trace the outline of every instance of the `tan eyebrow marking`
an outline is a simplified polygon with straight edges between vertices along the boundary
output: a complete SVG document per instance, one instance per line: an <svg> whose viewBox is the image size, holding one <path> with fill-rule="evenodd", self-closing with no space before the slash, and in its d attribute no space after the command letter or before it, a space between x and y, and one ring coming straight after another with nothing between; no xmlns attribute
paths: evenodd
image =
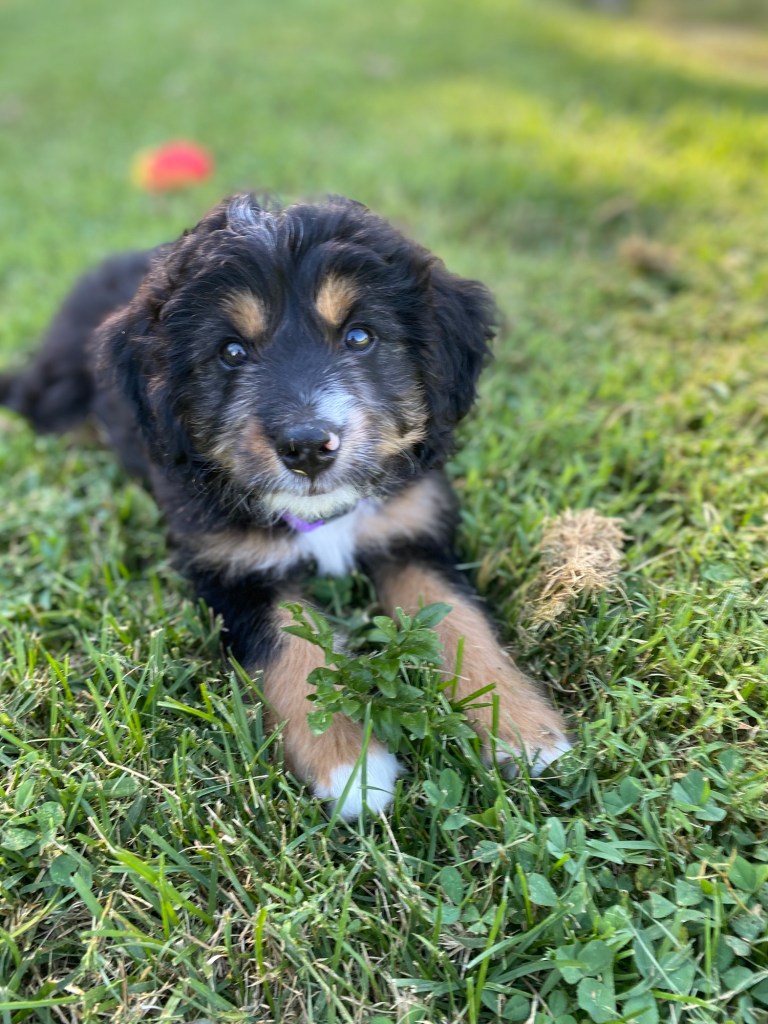
<svg viewBox="0 0 768 1024"><path fill-rule="evenodd" d="M223 306L224 310L230 318L235 329L246 339L253 340L264 331L267 321L267 315L265 306L262 300L251 291L231 292L226 298Z"/></svg>
<svg viewBox="0 0 768 1024"><path fill-rule="evenodd" d="M325 279L318 291L315 302L318 313L330 326L339 327L347 317L353 304L358 296L358 289L356 285L351 279L332 275Z"/></svg>

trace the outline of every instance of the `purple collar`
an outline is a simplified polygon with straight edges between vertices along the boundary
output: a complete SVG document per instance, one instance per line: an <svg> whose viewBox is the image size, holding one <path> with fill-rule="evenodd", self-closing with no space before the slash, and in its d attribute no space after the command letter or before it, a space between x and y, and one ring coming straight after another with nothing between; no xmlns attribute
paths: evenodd
<svg viewBox="0 0 768 1024"><path fill-rule="evenodd" d="M369 508L373 507L370 499L363 498L350 509L344 511L327 519L323 519L312 522L308 522L287 511L283 513L279 519L291 529L302 534L311 532L328 523L341 518L358 508Z"/></svg>
<svg viewBox="0 0 768 1024"><path fill-rule="evenodd" d="M303 533L309 533L322 526L325 525L325 520L320 520L310 523L303 520L289 512L285 512L281 517L282 521L286 523L289 527L298 532Z"/></svg>

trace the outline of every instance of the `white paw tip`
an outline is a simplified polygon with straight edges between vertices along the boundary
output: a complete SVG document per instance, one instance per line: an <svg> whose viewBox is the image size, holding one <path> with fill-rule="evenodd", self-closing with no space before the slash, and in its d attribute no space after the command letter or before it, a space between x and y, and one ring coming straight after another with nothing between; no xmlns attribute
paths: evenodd
<svg viewBox="0 0 768 1024"><path fill-rule="evenodd" d="M524 755L516 750L496 749L496 760L507 778L512 778L517 775L518 767L513 759L525 756L528 760L530 776L535 778L541 775L545 769L560 757L572 749L572 744L563 734L551 734L551 742L536 748L529 744Z"/></svg>
<svg viewBox="0 0 768 1024"><path fill-rule="evenodd" d="M543 746L535 751L531 759L531 775L535 777L539 776L544 770L561 756L572 749L572 744L565 736L559 735L555 737L555 742L547 746Z"/></svg>
<svg viewBox="0 0 768 1024"><path fill-rule="evenodd" d="M338 813L344 820L352 820L360 816L364 805L377 814L385 810L393 798L396 781L401 772L401 767L396 757L385 749L368 752L364 765L361 761L339 765L332 770L327 783L315 783L313 787L314 794L321 799L331 801L331 809L336 811L339 801L344 798Z"/></svg>

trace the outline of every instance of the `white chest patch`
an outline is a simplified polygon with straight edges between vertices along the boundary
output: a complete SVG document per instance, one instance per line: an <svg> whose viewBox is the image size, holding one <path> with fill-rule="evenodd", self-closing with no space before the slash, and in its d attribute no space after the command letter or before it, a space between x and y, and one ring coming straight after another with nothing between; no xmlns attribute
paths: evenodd
<svg viewBox="0 0 768 1024"><path fill-rule="evenodd" d="M316 560L318 574L322 575L343 576L353 569L356 543L356 530L359 519L368 512L363 502L348 513L321 526L312 531L298 536L297 547L302 556Z"/></svg>

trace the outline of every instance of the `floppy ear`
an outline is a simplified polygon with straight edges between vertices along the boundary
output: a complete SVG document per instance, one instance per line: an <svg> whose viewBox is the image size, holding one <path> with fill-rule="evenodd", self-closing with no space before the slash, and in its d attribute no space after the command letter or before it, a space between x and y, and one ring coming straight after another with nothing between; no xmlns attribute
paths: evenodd
<svg viewBox="0 0 768 1024"><path fill-rule="evenodd" d="M433 320L433 336L425 353L424 381L433 425L433 443L439 451L449 447L451 430L469 411L475 399L477 382L482 368L490 353L489 344L495 335L498 315L493 296L482 283L450 274L439 259L433 261L428 281L428 291Z"/></svg>
<svg viewBox="0 0 768 1024"><path fill-rule="evenodd" d="M163 339L162 309L172 287L169 269L173 262L161 251L155 257L156 261L131 301L103 322L94 335L98 375L106 387L106 400L115 393L128 404L128 412L141 432L152 458L169 468L187 463L191 452L186 434L175 414L170 389L170 370L167 347ZM131 463L131 452L123 454L124 461ZM114 412L104 417L107 424L114 418Z"/></svg>

